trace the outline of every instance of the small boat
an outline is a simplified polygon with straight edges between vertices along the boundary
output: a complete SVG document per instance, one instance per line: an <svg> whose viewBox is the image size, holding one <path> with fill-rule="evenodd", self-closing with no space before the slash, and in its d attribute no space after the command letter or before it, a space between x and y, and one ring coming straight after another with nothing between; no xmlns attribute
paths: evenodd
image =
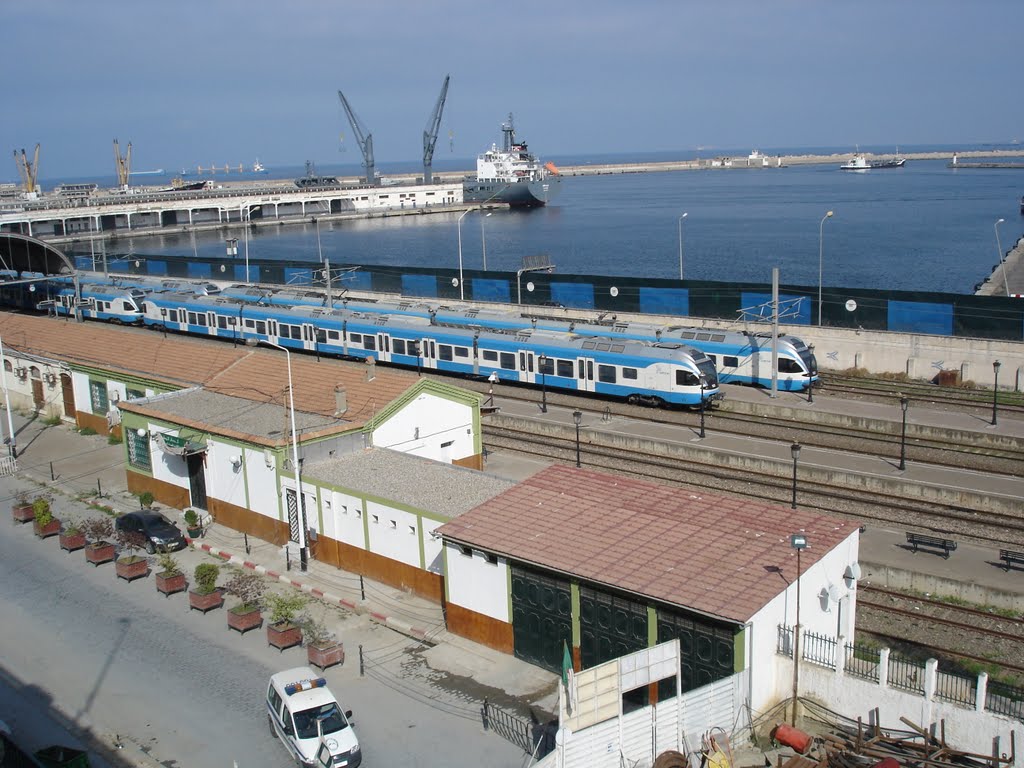
<svg viewBox="0 0 1024 768"><path fill-rule="evenodd" d="M503 145L500 149L493 143L491 149L478 156L476 179L465 179L463 186L464 201L504 203L514 207L536 207L545 205L555 197L560 189L561 178L553 163L542 164L529 150L526 143L516 139L512 115L509 113L508 121L502 125Z"/></svg>
<svg viewBox="0 0 1024 768"><path fill-rule="evenodd" d="M252 167L252 173L267 173L266 169L259 160L257 157Z"/></svg>
<svg viewBox="0 0 1024 768"><path fill-rule="evenodd" d="M839 169L849 171L865 171L873 169L898 168L904 166L906 159L898 155L894 157L880 160L868 160L866 156L862 154L855 154L851 160L841 165Z"/></svg>

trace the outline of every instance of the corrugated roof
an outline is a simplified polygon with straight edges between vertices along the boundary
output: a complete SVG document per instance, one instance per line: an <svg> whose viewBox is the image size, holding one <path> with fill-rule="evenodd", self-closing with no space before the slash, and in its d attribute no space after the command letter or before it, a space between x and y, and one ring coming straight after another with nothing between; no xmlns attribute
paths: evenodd
<svg viewBox="0 0 1024 768"><path fill-rule="evenodd" d="M563 466L551 466L437 529L445 538L576 577L739 623L747 621L796 578L796 557L788 539L792 533L805 533L810 544L801 557L804 570L849 536L859 524L829 516L757 502L707 494Z"/></svg>

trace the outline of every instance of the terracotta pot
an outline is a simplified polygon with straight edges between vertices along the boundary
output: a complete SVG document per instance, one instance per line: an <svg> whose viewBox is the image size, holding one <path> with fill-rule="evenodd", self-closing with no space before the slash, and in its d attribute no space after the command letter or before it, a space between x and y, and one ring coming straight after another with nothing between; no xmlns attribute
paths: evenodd
<svg viewBox="0 0 1024 768"><path fill-rule="evenodd" d="M60 520L56 518L52 518L50 522L42 526L37 520L33 520L33 526L35 535L40 538L47 538L59 534L61 526Z"/></svg>
<svg viewBox="0 0 1024 768"><path fill-rule="evenodd" d="M34 520L35 514L33 504L21 505L17 505L17 504L12 507L12 514L15 522L26 523Z"/></svg>
<svg viewBox="0 0 1024 768"><path fill-rule="evenodd" d="M115 570L118 578L123 578L129 582L138 578L144 577L148 574L149 568L148 560L141 557L134 556L119 558L115 563Z"/></svg>
<svg viewBox="0 0 1024 768"><path fill-rule="evenodd" d="M261 611L257 608L244 613L239 613L234 609L227 611L227 624L230 629L235 629L242 634L252 629L262 626L263 621Z"/></svg>
<svg viewBox="0 0 1024 768"><path fill-rule="evenodd" d="M194 591L189 591L189 597L190 609L200 610L204 613L222 606L224 602L223 594L218 589L212 592L204 594Z"/></svg>
<svg viewBox="0 0 1024 768"><path fill-rule="evenodd" d="M105 542L94 542L86 545L84 549L85 553L86 561L97 566L101 564L113 561L116 554L115 546L111 543Z"/></svg>
<svg viewBox="0 0 1024 768"><path fill-rule="evenodd" d="M287 622L276 624L269 624L267 628L267 634L268 644L282 650L301 644L302 640L302 633L300 627Z"/></svg>
<svg viewBox="0 0 1024 768"><path fill-rule="evenodd" d="M337 642L322 647L311 644L307 645L307 656L309 664L317 667L322 670L328 667L338 664L343 664L345 657L344 647L342 642Z"/></svg>
<svg viewBox="0 0 1024 768"><path fill-rule="evenodd" d="M75 533L70 533L60 532L59 537L60 547L69 552L76 551L86 546L86 539L84 533L79 532Z"/></svg>
<svg viewBox="0 0 1024 768"><path fill-rule="evenodd" d="M189 539L196 539L202 537L203 530L201 526L195 527L187 527L187 535Z"/></svg>
<svg viewBox="0 0 1024 768"><path fill-rule="evenodd" d="M179 573L167 574L162 572L156 574L155 578L157 590L167 596L186 590L187 586L186 578L184 573Z"/></svg>

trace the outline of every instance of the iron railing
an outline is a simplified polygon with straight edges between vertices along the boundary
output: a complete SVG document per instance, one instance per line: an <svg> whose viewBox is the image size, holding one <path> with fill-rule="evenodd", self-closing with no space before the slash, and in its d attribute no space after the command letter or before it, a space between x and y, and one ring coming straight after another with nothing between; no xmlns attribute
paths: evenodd
<svg viewBox="0 0 1024 768"><path fill-rule="evenodd" d="M845 660L844 669L847 674L869 681L878 682L879 677L881 654L877 648L849 643L845 645Z"/></svg>
<svg viewBox="0 0 1024 768"><path fill-rule="evenodd" d="M934 695L936 699L965 705L971 707L976 706L977 696L977 677L954 672L946 672L939 670L937 674Z"/></svg>
<svg viewBox="0 0 1024 768"><path fill-rule="evenodd" d="M896 656L890 654L888 666L888 683L890 687L913 692L924 695L925 670L923 665L918 662Z"/></svg>
<svg viewBox="0 0 1024 768"><path fill-rule="evenodd" d="M836 669L836 656L837 640L832 637L805 632L801 634L800 643L801 659L813 663L832 669Z"/></svg>
<svg viewBox="0 0 1024 768"><path fill-rule="evenodd" d="M546 727L538 722L525 719L511 713L491 703L485 698L482 704L480 712L484 730L491 730L501 736L514 745L522 748L524 752L533 753L538 744L538 740L544 741L547 734ZM541 751L536 755L538 759L545 753L541 744ZM553 731L550 739L553 743Z"/></svg>
<svg viewBox="0 0 1024 768"><path fill-rule="evenodd" d="M987 686L985 709L988 711L1016 718L1024 722L1024 687L1016 686L989 679Z"/></svg>

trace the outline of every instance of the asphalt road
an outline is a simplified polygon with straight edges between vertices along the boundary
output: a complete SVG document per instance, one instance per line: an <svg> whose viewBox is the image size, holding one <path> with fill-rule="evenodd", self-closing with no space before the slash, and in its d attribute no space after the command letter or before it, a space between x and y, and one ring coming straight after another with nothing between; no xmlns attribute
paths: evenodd
<svg viewBox="0 0 1024 768"><path fill-rule="evenodd" d="M116 578L112 565L88 566L82 552L64 553L55 539L36 540L29 525L14 525L5 510L0 526L0 688L0 716L17 734L29 734L34 749L46 743L67 743L67 733L82 730L109 745L119 742L129 747L114 756L145 753L157 764L195 768L248 768L288 764L286 751L268 732L263 698L270 673L306 663L302 648L280 652L268 647L262 629L242 635L227 629L223 609L205 615L189 611L186 594L165 598L156 591L152 576L130 583ZM366 765L449 766L523 766L526 756L516 747L482 728L478 720L411 693L417 681L402 680L402 664L416 642L354 616L345 636L348 657L344 665L327 671L326 677L345 708L353 709ZM393 676L359 677L357 648L359 643L378 655L391 654Z"/></svg>

